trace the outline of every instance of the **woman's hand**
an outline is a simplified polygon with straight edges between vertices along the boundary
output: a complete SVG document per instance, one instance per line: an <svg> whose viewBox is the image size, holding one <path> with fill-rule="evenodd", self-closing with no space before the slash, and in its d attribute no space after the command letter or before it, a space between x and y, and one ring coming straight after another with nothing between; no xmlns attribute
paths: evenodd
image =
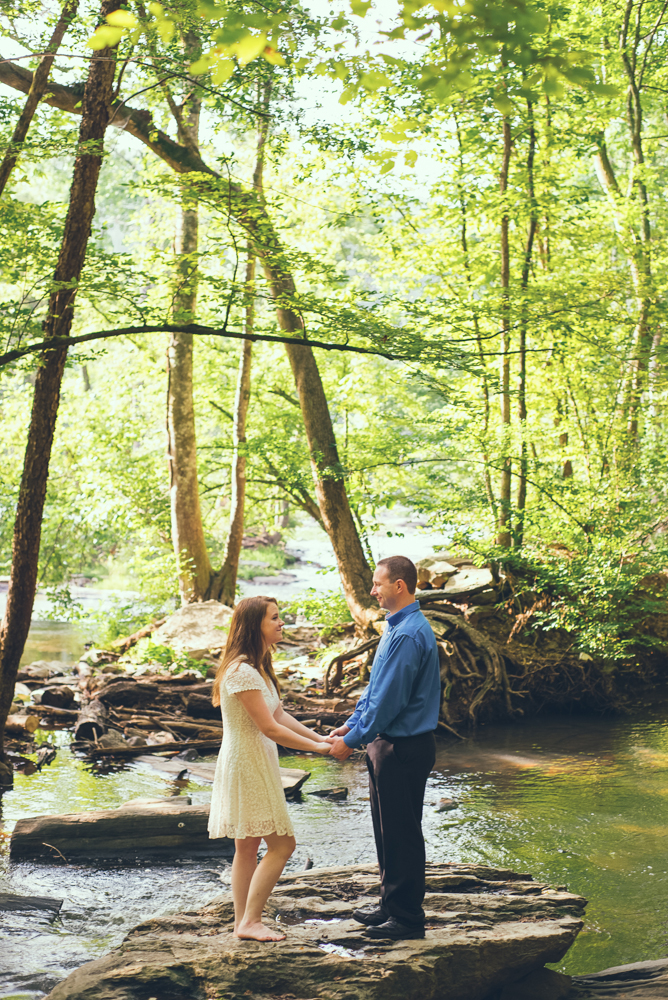
<svg viewBox="0 0 668 1000"><path fill-rule="evenodd" d="M331 745L329 741L320 741L316 744L316 748L315 752L321 755L325 756L330 754L331 749Z"/></svg>
<svg viewBox="0 0 668 1000"><path fill-rule="evenodd" d="M330 737L343 737L350 732L350 728L347 725L343 725L335 729L330 732Z"/></svg>

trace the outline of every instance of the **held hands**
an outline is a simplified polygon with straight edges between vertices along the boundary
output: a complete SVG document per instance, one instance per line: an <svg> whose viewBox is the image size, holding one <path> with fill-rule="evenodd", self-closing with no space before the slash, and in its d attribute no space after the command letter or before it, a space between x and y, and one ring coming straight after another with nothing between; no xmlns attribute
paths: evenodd
<svg viewBox="0 0 668 1000"><path fill-rule="evenodd" d="M347 725L344 725L332 730L329 735L329 738L344 737L350 730Z"/></svg>
<svg viewBox="0 0 668 1000"><path fill-rule="evenodd" d="M342 737L335 736L331 746L330 753L331 756L340 761L346 760L353 752L353 748L349 747L344 741ZM340 727L345 729L348 731L347 727Z"/></svg>

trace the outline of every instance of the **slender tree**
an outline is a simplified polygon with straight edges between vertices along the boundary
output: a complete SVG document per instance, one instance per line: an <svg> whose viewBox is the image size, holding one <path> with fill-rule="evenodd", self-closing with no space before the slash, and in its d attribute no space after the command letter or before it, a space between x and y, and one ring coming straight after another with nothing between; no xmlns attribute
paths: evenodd
<svg viewBox="0 0 668 1000"><path fill-rule="evenodd" d="M233 452L231 470L230 520L222 568L212 577L209 594L229 606L234 605L238 570L243 541L247 459L246 450L246 426L251 390L252 340L244 339L241 345L234 408L233 433ZM265 117L260 118L253 183L253 189L263 201L263 174L265 151L269 128L269 111L272 89L272 77L262 84L258 83L258 99L265 111ZM246 249L246 269L244 291L244 329L247 334L252 334L254 328L255 308L256 250L249 239Z"/></svg>
<svg viewBox="0 0 668 1000"><path fill-rule="evenodd" d="M14 525L11 568L6 607L0 630L0 783L10 785L12 780L11 764L4 753L4 728L12 701L17 672L29 630L36 588L41 530L51 452L55 430L62 379L68 348L56 348L41 355L35 381L33 403ZM68 211L44 327L44 338L68 336L72 325L77 287L84 264L95 208L95 197L102 160L104 134L108 123L115 69L114 50L106 47L93 53L81 103L80 148L75 161ZM119 8L119 0L105 0L101 9L102 17Z"/></svg>
<svg viewBox="0 0 668 1000"><path fill-rule="evenodd" d="M36 110L46 91L52 65L65 33L76 13L78 6L78 0L67 0L62 10L51 37L41 58L33 77L26 101L0 167L0 196L3 192L13 169L18 159L21 145L25 140Z"/></svg>

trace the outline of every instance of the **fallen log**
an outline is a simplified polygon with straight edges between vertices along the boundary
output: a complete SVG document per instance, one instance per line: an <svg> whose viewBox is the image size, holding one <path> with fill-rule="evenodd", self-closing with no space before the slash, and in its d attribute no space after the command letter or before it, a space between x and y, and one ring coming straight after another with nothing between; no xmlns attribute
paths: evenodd
<svg viewBox="0 0 668 1000"><path fill-rule="evenodd" d="M101 701L96 699L88 703L83 709L79 715L74 731L75 740L93 740L98 739L106 732L107 728L108 711L106 707Z"/></svg>
<svg viewBox="0 0 668 1000"><path fill-rule="evenodd" d="M30 738L35 731L39 728L39 716L31 714L29 715L12 715L8 716L5 726L5 732L10 736L26 738Z"/></svg>
<svg viewBox="0 0 668 1000"><path fill-rule="evenodd" d="M119 678L109 682L95 692L96 699L102 702L116 706L132 707L155 702L158 691L158 685L154 683L123 678Z"/></svg>
<svg viewBox="0 0 668 1000"><path fill-rule="evenodd" d="M60 685L58 686L48 687L43 691L39 700L40 705L46 707L52 707L65 709L70 708L74 701L75 692L69 685Z"/></svg>
<svg viewBox="0 0 668 1000"><path fill-rule="evenodd" d="M188 695L186 703L186 711L189 716L197 718L216 719L220 719L221 711L219 706L213 706L210 694L192 693Z"/></svg>
<svg viewBox="0 0 668 1000"><path fill-rule="evenodd" d="M54 916L58 914L63 904L64 900L38 896L26 896L3 892L0 892L0 910L8 911L39 910L46 910L52 912Z"/></svg>
<svg viewBox="0 0 668 1000"><path fill-rule="evenodd" d="M177 850L180 854L203 853L212 854L229 853L234 843L226 838L210 840L207 829L209 806L193 806L187 797L130 801L117 809L48 816L38 816L19 820L13 831L10 844L10 857L55 857L59 855L67 860L83 857L100 857Z"/></svg>
<svg viewBox="0 0 668 1000"><path fill-rule="evenodd" d="M158 770L176 775L181 773L185 768L190 773L203 780L213 782L215 774L216 762L191 762L176 758L168 760L148 753L137 758L138 762L149 764ZM282 785L287 798L297 793L310 776L311 772L300 769L279 767Z"/></svg>
<svg viewBox="0 0 668 1000"><path fill-rule="evenodd" d="M117 639L111 642L112 649L117 652L122 654L126 652L140 640L149 636L166 621L166 617L154 622L148 624L129 636Z"/></svg>
<svg viewBox="0 0 668 1000"><path fill-rule="evenodd" d="M98 747L93 744L89 747L73 746L74 750L83 750L85 756L89 759L100 759L109 757L130 758L145 753L146 747L142 746L136 747L126 747L108 748ZM161 753L166 752L178 752L190 749L209 749L218 750L222 741L222 733L220 738L209 740L195 740L187 742L176 742L159 744Z"/></svg>
<svg viewBox="0 0 668 1000"><path fill-rule="evenodd" d="M45 705L39 705L39 713L41 718L47 717L50 719L56 719L65 722L76 722L82 713L77 709L56 708L55 706Z"/></svg>

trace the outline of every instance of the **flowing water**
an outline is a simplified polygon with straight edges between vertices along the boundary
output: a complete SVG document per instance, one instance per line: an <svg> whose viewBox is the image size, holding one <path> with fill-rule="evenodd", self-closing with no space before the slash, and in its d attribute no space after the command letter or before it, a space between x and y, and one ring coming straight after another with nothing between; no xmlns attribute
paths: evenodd
<svg viewBox="0 0 668 1000"><path fill-rule="evenodd" d="M653 705L632 718L549 717L516 726L482 727L474 739L439 742L437 765L427 789L424 825L430 861L475 861L517 869L588 897L587 925L561 967L572 974L668 955L668 722L668 705ZM115 806L136 796L190 794L195 802L207 801L211 787L198 781L176 782L143 764L131 764L110 774L97 774L70 753L67 734L57 735L62 745L55 763L38 774L17 775L15 789L3 797L5 853L0 855L0 890L64 898L61 917L50 923L45 914L0 913L0 996L17 1000L38 1000L73 968L111 949L140 919L202 905L229 887L229 860L223 856L166 863L149 860L130 864L111 858L104 865L8 863L7 837L19 816ZM289 868L301 869L309 857L315 866L374 861L374 851L364 764L357 762L338 763L296 756L282 760L286 766L308 767L313 773L304 791L344 784L351 790L347 802L332 802L305 794L301 802L289 803L299 846ZM440 798L453 797L460 805L450 812L437 812Z"/></svg>

